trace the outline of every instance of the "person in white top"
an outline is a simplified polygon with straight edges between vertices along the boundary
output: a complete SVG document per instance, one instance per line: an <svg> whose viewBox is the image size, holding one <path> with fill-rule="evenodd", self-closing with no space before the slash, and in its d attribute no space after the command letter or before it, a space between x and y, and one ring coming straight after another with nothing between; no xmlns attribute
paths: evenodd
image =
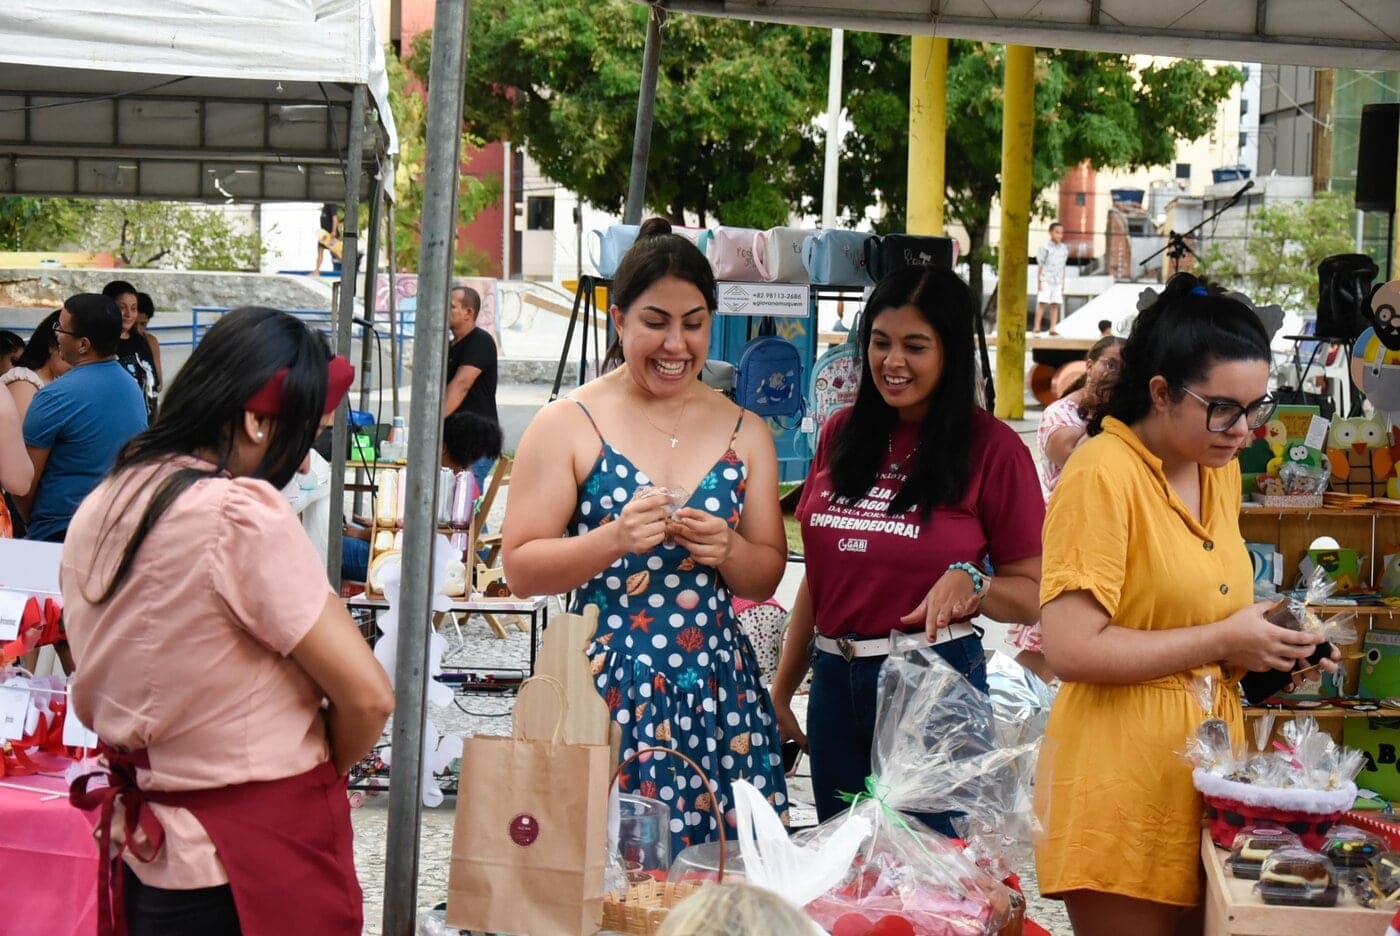
<svg viewBox="0 0 1400 936"><path fill-rule="evenodd" d="M1048 306L1050 319L1049 334L1056 335L1060 312L1064 302L1063 291L1069 249L1063 242L1064 232L1063 225L1056 220L1049 227L1050 240L1041 247L1037 256L1037 302L1034 331L1038 335L1042 334L1042 319Z"/></svg>
<svg viewBox="0 0 1400 936"><path fill-rule="evenodd" d="M59 312L55 311L38 324L24 350L15 362L15 366L0 376L0 386L7 387L16 407L21 424L35 394L50 382L68 372L70 366L60 355L57 337L54 327L58 320Z"/></svg>

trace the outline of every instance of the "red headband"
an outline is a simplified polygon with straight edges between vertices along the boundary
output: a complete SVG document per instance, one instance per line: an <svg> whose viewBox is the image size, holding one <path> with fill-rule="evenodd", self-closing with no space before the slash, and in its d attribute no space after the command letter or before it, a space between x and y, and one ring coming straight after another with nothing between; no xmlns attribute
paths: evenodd
<svg viewBox="0 0 1400 936"><path fill-rule="evenodd" d="M283 399L283 386L289 369L284 367L276 371L269 379L244 405L245 410L261 415L275 417L282 415ZM345 397L353 381L355 373L354 367L343 356L337 355L329 359L326 401L323 415L331 414Z"/></svg>

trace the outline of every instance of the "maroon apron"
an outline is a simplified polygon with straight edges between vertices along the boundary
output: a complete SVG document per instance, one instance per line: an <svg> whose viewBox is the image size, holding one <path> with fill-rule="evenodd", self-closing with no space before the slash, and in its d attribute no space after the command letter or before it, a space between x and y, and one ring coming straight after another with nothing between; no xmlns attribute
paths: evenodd
<svg viewBox="0 0 1400 936"><path fill-rule="evenodd" d="M329 761L294 777L195 791L151 791L138 788L135 769L149 767L147 751L119 752L101 746L109 767L109 787L87 790L89 773L73 780L69 801L80 809L100 809L98 828L99 848L99 936L124 936L126 925L121 853L129 850L139 861L151 861L163 845L164 831L147 804L155 803L189 810L206 830L226 871L244 936L279 936L290 933L360 936L363 922L363 897L355 872L346 778L338 776ZM127 831L140 826L151 844L148 855L124 843L112 849L112 817L116 809L122 809Z"/></svg>

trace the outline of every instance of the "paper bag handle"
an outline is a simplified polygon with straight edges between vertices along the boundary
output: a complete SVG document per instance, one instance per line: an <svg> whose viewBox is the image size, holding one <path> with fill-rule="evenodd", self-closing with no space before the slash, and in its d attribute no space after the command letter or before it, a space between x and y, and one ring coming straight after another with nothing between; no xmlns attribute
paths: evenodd
<svg viewBox="0 0 1400 936"><path fill-rule="evenodd" d="M725 854L727 838L724 818L720 810L718 792L709 777L696 761L677 750L671 748L649 747L640 747L632 754L621 761L615 770L609 785L609 789L616 785L624 769L630 764L638 760L642 754L651 753L678 757L692 768L696 775L700 777L710 794L710 809L716 821L719 834L719 854L717 872L718 878L717 883L723 883L725 871Z"/></svg>
<svg viewBox="0 0 1400 936"><path fill-rule="evenodd" d="M550 743L552 747L561 743L568 706L565 693L561 683L555 677L541 674L532 677L524 681L517 691L517 703L524 694L526 689L533 684L548 685L553 689L559 701L558 714ZM522 739L520 723L516 722L513 729L513 738Z"/></svg>

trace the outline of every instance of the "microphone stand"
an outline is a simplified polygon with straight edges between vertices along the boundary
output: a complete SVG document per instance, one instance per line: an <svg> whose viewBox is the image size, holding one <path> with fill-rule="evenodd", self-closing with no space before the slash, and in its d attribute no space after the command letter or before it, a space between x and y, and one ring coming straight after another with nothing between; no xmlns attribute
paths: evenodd
<svg viewBox="0 0 1400 936"><path fill-rule="evenodd" d="M1179 272L1182 259L1188 254L1197 256L1188 243L1188 239L1193 237L1228 210L1238 204L1245 194L1254 187L1255 181L1250 179L1218 210L1185 233L1179 233L1173 230L1168 232L1166 245L1141 261L1139 266L1145 268L1148 263L1165 252L1172 262L1171 273Z"/></svg>

